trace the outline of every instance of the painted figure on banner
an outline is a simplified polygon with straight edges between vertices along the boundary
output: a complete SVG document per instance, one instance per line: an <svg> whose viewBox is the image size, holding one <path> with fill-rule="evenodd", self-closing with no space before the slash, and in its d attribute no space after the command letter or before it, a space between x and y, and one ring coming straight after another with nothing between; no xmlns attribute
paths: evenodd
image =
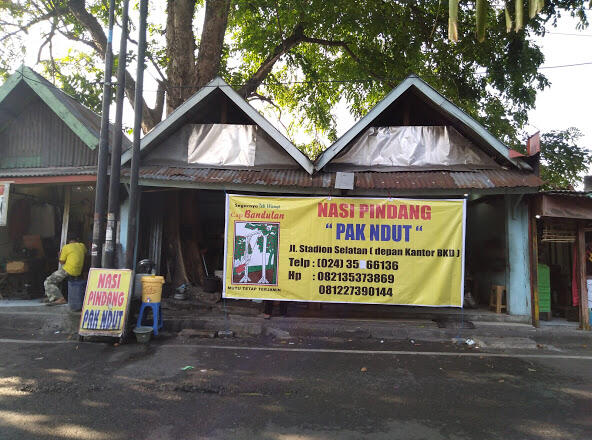
<svg viewBox="0 0 592 440"><path fill-rule="evenodd" d="M234 248L233 259L233 284L269 284L273 285L277 284L277 267L279 236L279 223L245 222L235 222Z"/></svg>

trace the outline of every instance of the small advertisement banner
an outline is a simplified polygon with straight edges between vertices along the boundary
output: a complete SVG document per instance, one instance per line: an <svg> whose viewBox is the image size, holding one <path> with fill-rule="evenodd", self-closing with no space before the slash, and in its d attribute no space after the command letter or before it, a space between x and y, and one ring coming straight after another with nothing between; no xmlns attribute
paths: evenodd
<svg viewBox="0 0 592 440"><path fill-rule="evenodd" d="M0 226L7 226L7 217L9 200L10 188L10 183L0 182Z"/></svg>
<svg viewBox="0 0 592 440"><path fill-rule="evenodd" d="M106 336L119 337L123 335L128 314L132 277L132 271L128 269L112 269L90 268L79 328L79 336Z"/></svg>
<svg viewBox="0 0 592 440"><path fill-rule="evenodd" d="M320 197L274 197L227 195L226 206L224 298L323 302L462 307L464 282L465 200L444 200Z"/></svg>

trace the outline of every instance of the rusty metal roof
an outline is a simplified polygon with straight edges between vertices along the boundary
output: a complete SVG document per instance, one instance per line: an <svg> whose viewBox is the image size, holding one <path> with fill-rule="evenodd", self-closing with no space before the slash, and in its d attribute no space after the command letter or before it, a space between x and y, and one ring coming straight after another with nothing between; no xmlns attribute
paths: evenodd
<svg viewBox="0 0 592 440"><path fill-rule="evenodd" d="M527 187L535 188L543 184L542 180L531 173L514 170L477 170L473 171L441 171L419 172L355 172L355 189L398 190L446 189L482 189ZM221 184L275 186L310 188L334 188L335 173L321 172L311 176L305 170L242 170L156 166L143 166L140 171L140 178L144 180L209 184ZM129 176L129 168L122 169L122 175Z"/></svg>
<svg viewBox="0 0 592 440"><path fill-rule="evenodd" d="M97 170L96 166L83 166L79 167L55 167L33 168L24 168L0 169L0 178L9 177L43 177L77 175L96 175Z"/></svg>
<svg viewBox="0 0 592 440"><path fill-rule="evenodd" d="M476 170L472 171L439 171L417 172L362 172L356 173L355 187L369 189L481 189L527 187L537 187L543 184L540 178L531 173L514 170Z"/></svg>
<svg viewBox="0 0 592 440"><path fill-rule="evenodd" d="M188 168L160 166L143 166L140 171L140 178L151 180L170 181L221 184L219 183L254 185L292 186L297 187L331 187L331 180L325 181L328 177L319 174L312 176L302 169L294 170L285 169L275 170L243 170L200 168ZM129 168L122 169L122 175L129 176Z"/></svg>

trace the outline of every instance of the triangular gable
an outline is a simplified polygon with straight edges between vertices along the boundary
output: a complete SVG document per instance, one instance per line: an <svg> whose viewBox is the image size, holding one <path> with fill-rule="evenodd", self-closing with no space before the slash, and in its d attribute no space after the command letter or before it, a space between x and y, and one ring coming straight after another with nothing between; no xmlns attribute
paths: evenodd
<svg viewBox="0 0 592 440"><path fill-rule="evenodd" d="M3 102L18 85L24 83L74 132L86 146L93 150L98 146L100 133L100 117L90 110L47 81L46 79L29 68L23 65L15 73L10 76L0 88L0 107Z"/></svg>
<svg viewBox="0 0 592 440"><path fill-rule="evenodd" d="M141 141L140 151L145 154L163 140L177 131L186 123L188 114L201 103L218 90L220 91L234 104L255 124L283 148L285 152L309 173L313 173L314 167L311 161L268 121L221 78L217 77L202 88L176 109L165 119L153 128ZM131 150L122 155L121 165L125 165L131 159Z"/></svg>
<svg viewBox="0 0 592 440"><path fill-rule="evenodd" d="M470 138L479 140L479 145L486 148L489 152L505 160L519 169L532 169L529 165L512 157L509 148L491 134L478 122L449 101L425 82L416 76L412 75L404 80L341 137L319 156L315 163L315 171L321 170L345 149L351 146L352 142L376 121L383 112L400 98L406 92L412 89L417 92L433 107L446 118L454 123L454 125L462 131L470 134Z"/></svg>

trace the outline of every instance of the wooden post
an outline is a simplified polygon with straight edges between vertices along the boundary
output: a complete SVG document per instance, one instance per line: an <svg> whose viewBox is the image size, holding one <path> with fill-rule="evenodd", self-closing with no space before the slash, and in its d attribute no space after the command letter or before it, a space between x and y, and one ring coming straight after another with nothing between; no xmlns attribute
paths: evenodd
<svg viewBox="0 0 592 440"><path fill-rule="evenodd" d="M530 273L531 295L532 324L535 328L540 326L539 317L539 302L538 279L538 239L537 228L534 205L534 200L531 198L529 209L529 231L530 253Z"/></svg>
<svg viewBox="0 0 592 440"><path fill-rule="evenodd" d="M588 299L586 277L586 256L585 233L583 222L578 221L577 226L577 270L576 277L578 284L578 288L580 295L580 328L584 330L590 330L590 325L588 307Z"/></svg>
<svg viewBox="0 0 592 440"><path fill-rule="evenodd" d="M60 249L67 243L68 230L69 226L69 222L71 199L71 186L64 186L64 206L62 222Z"/></svg>

